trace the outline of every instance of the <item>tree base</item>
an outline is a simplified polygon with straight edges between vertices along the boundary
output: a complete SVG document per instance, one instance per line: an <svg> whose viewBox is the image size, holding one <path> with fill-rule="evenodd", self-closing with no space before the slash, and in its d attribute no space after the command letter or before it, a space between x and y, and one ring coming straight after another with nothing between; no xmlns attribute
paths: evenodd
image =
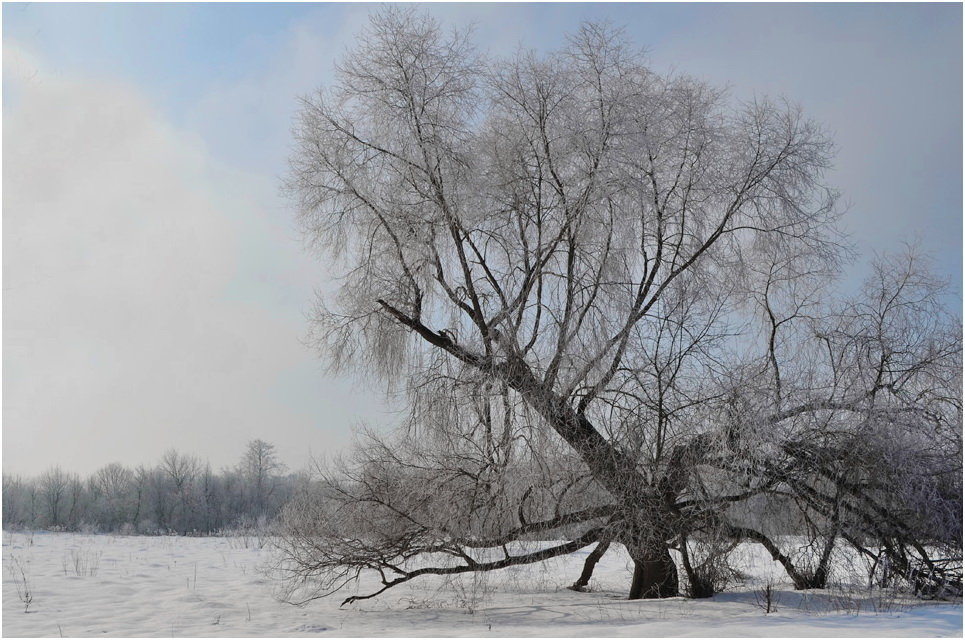
<svg viewBox="0 0 965 640"><path fill-rule="evenodd" d="M633 579L628 599L651 599L675 597L679 595L679 584L677 570L668 549L664 548L660 550L647 550L639 557L634 557L635 565Z"/></svg>

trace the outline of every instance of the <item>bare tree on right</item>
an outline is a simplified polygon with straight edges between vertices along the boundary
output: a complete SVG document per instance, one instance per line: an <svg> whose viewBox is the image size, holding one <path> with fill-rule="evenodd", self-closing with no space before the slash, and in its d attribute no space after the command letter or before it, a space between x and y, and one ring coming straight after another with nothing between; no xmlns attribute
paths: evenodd
<svg viewBox="0 0 965 640"><path fill-rule="evenodd" d="M719 89L683 75L660 76L646 67L643 56L610 27L586 24L551 58L524 51L501 61L483 59L466 33L445 34L432 20L411 10L390 9L376 14L358 47L339 64L337 85L303 102L288 187L311 245L346 274L337 294L319 299L314 325L317 347L334 366L361 369L407 400L407 429L387 438L367 437L344 464L328 472L320 493L292 503L281 548L290 585L316 585L304 598L332 593L368 570L378 571L383 586L366 598L423 575L484 571L537 561L592 545L624 544L635 564L629 597L668 597L681 591L676 549L691 595L709 595L725 581L727 551L736 539L760 542L800 588L822 585L841 539L870 553L871 540L909 568L931 564L934 544L962 547L947 526L925 528L915 509L943 524L961 513L961 452L961 325L940 307L940 287L910 254L880 263L861 296L837 304L823 299L843 260L835 191L824 181L833 146L823 130L786 101L733 102ZM748 517L753 505L794 505L797 526L813 533L813 554L783 550L768 525ZM538 536L563 542L537 550L515 544Z"/></svg>

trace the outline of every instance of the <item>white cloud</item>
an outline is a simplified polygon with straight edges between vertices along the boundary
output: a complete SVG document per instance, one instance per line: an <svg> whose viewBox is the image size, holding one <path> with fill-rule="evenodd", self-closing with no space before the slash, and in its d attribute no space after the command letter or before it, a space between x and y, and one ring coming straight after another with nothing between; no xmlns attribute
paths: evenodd
<svg viewBox="0 0 965 640"><path fill-rule="evenodd" d="M235 460L248 436L274 440L293 463L302 464L306 444L324 449L330 436L317 433L310 409L281 403L277 386L294 370L304 370L311 357L298 342L301 323L246 299L246 283L238 283L246 229L273 188L271 180L238 173L213 163L199 138L168 125L136 91L116 84L83 82L44 74L29 52L8 41L4 46L5 74L18 99L4 112L3 239L3 463L9 471L30 473L55 462L81 472L111 461L152 462L171 445L210 458L215 467Z"/></svg>

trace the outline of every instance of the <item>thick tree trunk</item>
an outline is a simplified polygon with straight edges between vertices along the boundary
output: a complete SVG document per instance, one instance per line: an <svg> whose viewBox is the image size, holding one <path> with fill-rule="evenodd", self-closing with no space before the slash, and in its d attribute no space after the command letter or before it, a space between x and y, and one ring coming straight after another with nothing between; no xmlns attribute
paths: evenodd
<svg viewBox="0 0 965 640"><path fill-rule="evenodd" d="M677 569L666 545L645 545L627 549L635 563L633 579L628 599L645 599L673 597L679 595L679 586Z"/></svg>

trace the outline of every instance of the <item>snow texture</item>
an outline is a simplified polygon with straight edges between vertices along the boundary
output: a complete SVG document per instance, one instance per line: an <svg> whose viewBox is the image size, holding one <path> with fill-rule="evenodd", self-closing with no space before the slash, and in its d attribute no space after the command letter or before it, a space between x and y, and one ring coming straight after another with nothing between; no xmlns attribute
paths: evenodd
<svg viewBox="0 0 965 640"><path fill-rule="evenodd" d="M630 562L623 549L614 545L597 567L589 594L566 590L579 573L586 551L542 564L453 579L429 578L403 585L376 598L342 608L338 604L354 590L297 607L276 600L273 581L264 573L272 552L258 537L188 538L3 532L3 636L233 637L244 636L584 636L785 636L962 636L962 604L921 603L897 594L842 587L805 593L793 591L775 564L754 545L741 546L736 553L746 578L727 592L708 600L625 601ZM778 588L777 610L767 615L758 604L758 588L771 579ZM32 598L27 613L21 596L25 579ZM366 580L358 592L366 593L377 583Z"/></svg>

